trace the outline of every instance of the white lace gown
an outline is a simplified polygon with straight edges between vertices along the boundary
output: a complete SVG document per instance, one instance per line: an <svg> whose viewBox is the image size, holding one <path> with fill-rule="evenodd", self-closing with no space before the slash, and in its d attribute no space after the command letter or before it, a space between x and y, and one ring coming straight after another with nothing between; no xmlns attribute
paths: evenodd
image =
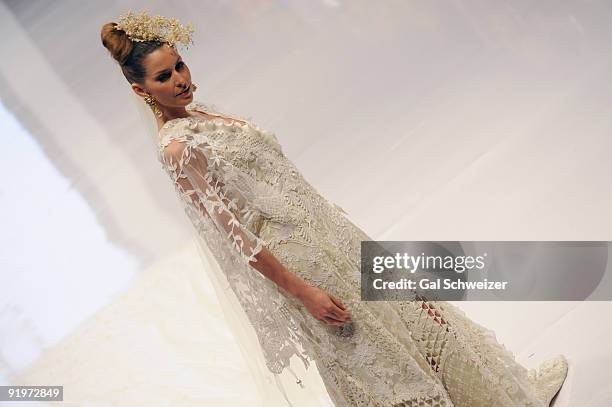
<svg viewBox="0 0 612 407"><path fill-rule="evenodd" d="M159 160L173 181L190 219L217 258L257 333L270 371L281 372L292 355L315 362L330 397L337 407L490 406L543 406L528 379L528 372L496 339L493 333L470 320L457 307L445 302L389 301L360 301L360 241L372 239L355 225L341 208L322 197L284 154L274 134L259 127L249 120L222 112L214 106L195 101L186 108L219 117L213 120L195 116L168 121L160 131ZM248 265L265 245L289 271L340 299L351 312L353 323L345 327L325 326L306 311L301 303Z"/></svg>

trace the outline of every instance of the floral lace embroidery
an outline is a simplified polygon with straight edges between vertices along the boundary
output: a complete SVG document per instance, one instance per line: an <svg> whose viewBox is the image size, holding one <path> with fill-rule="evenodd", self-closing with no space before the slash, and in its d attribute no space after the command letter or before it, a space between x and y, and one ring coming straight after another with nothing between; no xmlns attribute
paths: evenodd
<svg viewBox="0 0 612 407"><path fill-rule="evenodd" d="M160 131L159 157L185 203L186 211L213 252L217 254L232 285L258 335L269 369L276 373L282 371L293 355L299 355L307 368L309 360L314 360L330 396L337 406L400 406L541 406L528 385L525 371L488 331L474 323L449 303L420 301L363 302L360 297L360 259L361 241L372 239L351 221L347 213L321 196L284 154L275 135L242 118L243 122L188 117L168 122ZM289 271L340 299L351 311L354 323L344 327L325 326L309 314L298 301L247 265L265 245ZM194 101L189 108L236 119L209 106ZM198 205L202 201L206 213L220 212L225 222L213 222ZM193 157L206 158L207 169L192 163ZM202 184L180 186L183 179Z"/></svg>

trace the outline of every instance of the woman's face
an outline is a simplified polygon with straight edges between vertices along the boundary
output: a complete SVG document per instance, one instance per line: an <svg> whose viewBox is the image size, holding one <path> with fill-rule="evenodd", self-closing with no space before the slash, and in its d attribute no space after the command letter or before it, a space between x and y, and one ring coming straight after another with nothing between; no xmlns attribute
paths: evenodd
<svg viewBox="0 0 612 407"><path fill-rule="evenodd" d="M144 90L140 85L132 84L134 91L143 97L148 93L156 99L158 105L172 108L185 106L191 102L193 98L191 87L191 75L189 69L175 49L166 45L160 47L146 56L143 62L145 70ZM180 94L178 94L186 89L188 90Z"/></svg>

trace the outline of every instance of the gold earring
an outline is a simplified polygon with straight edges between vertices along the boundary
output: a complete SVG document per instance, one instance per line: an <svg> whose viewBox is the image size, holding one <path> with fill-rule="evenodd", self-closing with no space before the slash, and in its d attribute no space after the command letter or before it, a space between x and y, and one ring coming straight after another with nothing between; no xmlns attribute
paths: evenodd
<svg viewBox="0 0 612 407"><path fill-rule="evenodd" d="M162 113L158 106L157 106L155 98L148 94L144 97L144 99L147 104L151 108L153 112L156 116L161 117Z"/></svg>
<svg viewBox="0 0 612 407"><path fill-rule="evenodd" d="M197 90L197 86L196 84L192 82L192 92L195 92Z"/></svg>

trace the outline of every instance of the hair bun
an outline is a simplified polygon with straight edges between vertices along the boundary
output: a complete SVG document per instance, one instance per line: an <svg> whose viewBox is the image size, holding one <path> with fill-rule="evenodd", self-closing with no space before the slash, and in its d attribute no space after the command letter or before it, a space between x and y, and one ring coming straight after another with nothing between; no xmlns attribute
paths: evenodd
<svg viewBox="0 0 612 407"><path fill-rule="evenodd" d="M122 29L116 29L117 23L113 22L110 22L103 25L101 31L101 38L103 46L107 48L114 59L121 65L125 63L133 47L132 41Z"/></svg>

